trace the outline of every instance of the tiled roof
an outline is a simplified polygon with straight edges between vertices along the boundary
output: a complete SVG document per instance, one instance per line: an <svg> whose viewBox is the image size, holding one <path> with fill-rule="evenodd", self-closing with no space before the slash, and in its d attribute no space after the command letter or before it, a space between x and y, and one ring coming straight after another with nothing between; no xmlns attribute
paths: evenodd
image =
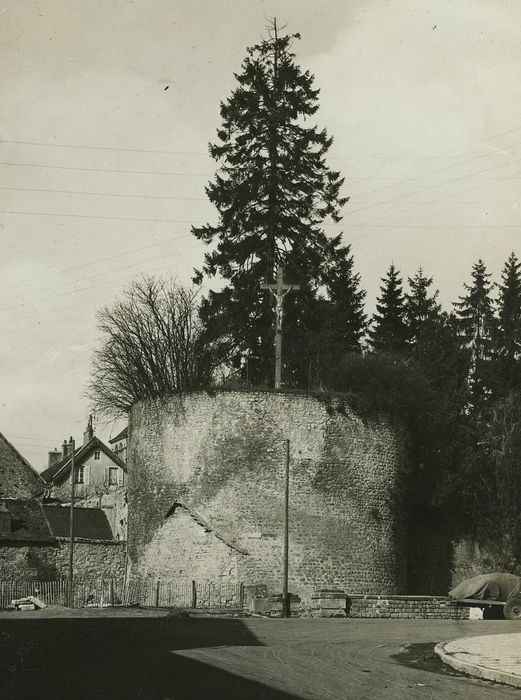
<svg viewBox="0 0 521 700"><path fill-rule="evenodd" d="M9 517L7 518L8 527L4 529L0 529L0 540L12 542L53 542L54 538L44 514L41 505L38 501L30 499L0 499L0 509L7 512Z"/></svg>
<svg viewBox="0 0 521 700"><path fill-rule="evenodd" d="M113 534L105 512L97 508L88 508L74 507L74 537L81 538L99 540L113 540ZM68 538L70 534L70 506L43 505L43 510L55 537L64 537Z"/></svg>
<svg viewBox="0 0 521 700"><path fill-rule="evenodd" d="M120 440L124 439L128 437L128 426L126 426L122 431L113 438L112 438L107 441L111 444L112 444Z"/></svg>
<svg viewBox="0 0 521 700"><path fill-rule="evenodd" d="M95 436L86 444L75 450L75 463L77 467L79 465L91 455L94 450L99 449L105 453L116 465L127 471L126 464L107 446ZM55 478L63 479L67 477L70 471L71 465L71 455L66 456L43 471L41 475L48 484L56 479Z"/></svg>

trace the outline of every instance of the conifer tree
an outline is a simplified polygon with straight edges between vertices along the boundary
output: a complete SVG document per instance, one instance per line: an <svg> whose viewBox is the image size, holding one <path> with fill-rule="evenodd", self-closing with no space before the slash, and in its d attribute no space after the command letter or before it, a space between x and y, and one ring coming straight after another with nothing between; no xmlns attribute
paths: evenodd
<svg viewBox="0 0 521 700"><path fill-rule="evenodd" d="M313 75L297 66L291 47L299 35L280 35L274 21L266 39L249 49L240 72L235 75L238 85L221 107L222 126L217 130L218 142L210 145L210 154L218 164L217 174L205 191L218 213L218 224L191 228L193 234L213 249L205 254L204 266L195 275L194 281L218 275L226 281L222 290L210 292L203 302L201 312L209 340L225 338L233 343L232 364L239 368L244 357L248 355L249 377L253 383L269 382L272 376L273 350L273 301L269 293L261 291L260 283L273 281L277 265L283 264L287 278L300 284L301 292L287 296L284 312L286 365L299 355L294 346L299 329L305 328L308 314L317 300L317 289L325 283L324 276L328 255L340 246L340 236L329 240L322 227L324 220L339 222L341 206L348 200L339 194L343 181L339 173L328 168L325 158L332 141L325 131L306 123L317 111L319 91L313 87Z"/></svg>
<svg viewBox="0 0 521 700"><path fill-rule="evenodd" d="M370 332L370 341L374 350L380 352L390 352L400 354L405 352L408 346L409 332L406 320L406 308L402 282L399 271L391 264L386 276L381 280L380 295L377 300L376 311L372 320L373 326Z"/></svg>
<svg viewBox="0 0 521 700"><path fill-rule="evenodd" d="M498 376L498 392L503 397L510 389L519 388L521 381L521 264L513 252L506 261L502 273L502 283L498 284L499 290L499 295L497 303L498 317L496 340L497 370Z"/></svg>
<svg viewBox="0 0 521 700"><path fill-rule="evenodd" d="M470 353L470 365L468 381L469 387L469 410L475 417L478 430L486 424L491 400L492 381L492 364L494 353L493 341L495 333L495 323L491 293L490 275L486 270L484 262L480 259L472 268L470 284L463 284L467 294L460 297L454 304L458 321L459 332L461 340Z"/></svg>
<svg viewBox="0 0 521 700"><path fill-rule="evenodd" d="M431 292L433 277L426 277L421 266L413 278L408 278L409 290L405 297L405 315L409 330L409 340L412 348L421 353L424 346L432 340L432 336L441 319L441 308L437 301L438 291Z"/></svg>
<svg viewBox="0 0 521 700"><path fill-rule="evenodd" d="M351 253L350 245L332 249L326 276L326 288L330 302L329 306L328 325L335 354L346 352L357 352L361 351L360 342L366 328L366 316L364 312L364 303L366 292L360 288L360 274L354 272L354 259Z"/></svg>

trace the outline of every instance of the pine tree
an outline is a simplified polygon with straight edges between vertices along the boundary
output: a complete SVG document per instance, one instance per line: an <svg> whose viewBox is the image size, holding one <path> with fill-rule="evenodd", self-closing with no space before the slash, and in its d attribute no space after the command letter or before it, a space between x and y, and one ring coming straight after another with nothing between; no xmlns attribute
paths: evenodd
<svg viewBox="0 0 521 700"><path fill-rule="evenodd" d="M499 290L499 295L497 303L498 317L496 340L497 368L498 378L498 393L503 397L510 389L519 388L521 381L521 264L513 252L505 263L502 273L502 283L498 284Z"/></svg>
<svg viewBox="0 0 521 700"><path fill-rule="evenodd" d="M405 298L403 292L403 285L398 271L392 263L385 278L382 278L381 292L376 305L376 312L373 317L373 326L370 332L370 341L374 350L380 352L390 352L400 354L405 352L408 346L409 332L406 321L406 315Z"/></svg>
<svg viewBox="0 0 521 700"><path fill-rule="evenodd" d="M479 430L487 424L493 383L492 377L494 349L493 340L495 333L495 323L491 293L490 275L486 270L485 263L481 259L472 266L471 279L471 284L463 284L467 294L459 298L459 302L454 303L457 317L460 337L463 344L468 350L470 354L470 365L468 381L469 387L469 412L475 416L476 426Z"/></svg>
<svg viewBox="0 0 521 700"><path fill-rule="evenodd" d="M237 368L248 355L249 377L253 383L271 382L273 358L273 301L270 294L260 290L260 283L273 280L277 266L281 263L290 279L300 284L300 293L288 295L285 301L285 365L292 364L299 354L294 339L306 328L308 312L312 314L319 286L325 283L324 273L329 253L340 246L340 235L331 242L322 228L323 220L340 221L340 208L348 200L339 196L343 181L339 173L328 168L325 159L332 140L325 131L304 123L317 112L319 91L313 88L313 76L296 65L291 46L298 35L279 35L274 21L267 38L249 49L240 73L235 75L238 85L221 107L222 126L217 130L218 143L210 145L210 155L219 163L215 179L206 188L207 195L218 212L218 224L192 228L193 235L214 248L206 254L202 270L196 271L195 282L218 274L226 282L221 291L211 291L202 304L201 314L209 339L227 338L233 346L231 361Z"/></svg>
<svg viewBox="0 0 521 700"><path fill-rule="evenodd" d="M361 352L360 341L366 329L366 316L364 312L364 303L366 292L360 288L360 275L354 272L354 259L351 253L350 245L332 249L331 262L327 271L326 289L330 303L328 310L328 325L335 354L349 352Z"/></svg>
<svg viewBox="0 0 521 700"><path fill-rule="evenodd" d="M438 291L430 292L434 278L425 276L421 266L413 278L408 278L410 291L405 296L405 313L410 335L409 340L412 348L420 355L424 350L426 345L433 340L433 335L441 319L441 308L437 301Z"/></svg>

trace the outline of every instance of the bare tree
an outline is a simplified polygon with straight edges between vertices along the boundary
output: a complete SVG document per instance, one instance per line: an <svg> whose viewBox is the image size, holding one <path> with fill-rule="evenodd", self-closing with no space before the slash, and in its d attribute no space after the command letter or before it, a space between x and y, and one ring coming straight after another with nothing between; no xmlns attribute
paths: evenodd
<svg viewBox="0 0 521 700"><path fill-rule="evenodd" d="M87 394L98 412L114 416L126 414L135 401L187 390L206 387L211 384L216 370L222 364L226 351L223 345L205 343L198 311L197 292L170 281L145 277L129 286L122 300L98 312L98 328L101 334L100 346L93 354L91 377Z"/></svg>

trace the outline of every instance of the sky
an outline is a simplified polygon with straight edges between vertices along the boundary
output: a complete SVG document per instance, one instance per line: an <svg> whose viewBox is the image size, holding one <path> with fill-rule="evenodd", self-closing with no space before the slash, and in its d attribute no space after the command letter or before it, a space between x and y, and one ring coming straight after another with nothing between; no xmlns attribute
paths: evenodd
<svg viewBox="0 0 521 700"><path fill-rule="evenodd" d="M521 177L521 4L516 0L198 0L41 0L3 0L0 12L0 61L3 98L0 103L0 430L37 469L45 465L46 453L71 435L80 440L90 410L85 394L92 352L97 344L96 311L118 298L131 280L144 273L172 276L187 284L204 251L190 233L190 224L215 220L215 212L205 198L204 187L216 169L206 150L219 124L219 103L230 95L247 47L261 41L269 16L302 36L294 47L300 66L313 72L321 106L312 121L335 138L328 163L346 177L343 193L350 196L341 225L327 228L350 242L371 313L383 274L392 261L407 279L421 266L433 278L445 309L462 293L473 263L482 257L496 281L510 252L521 254L519 213ZM96 433L105 440L123 425L96 418Z"/></svg>

